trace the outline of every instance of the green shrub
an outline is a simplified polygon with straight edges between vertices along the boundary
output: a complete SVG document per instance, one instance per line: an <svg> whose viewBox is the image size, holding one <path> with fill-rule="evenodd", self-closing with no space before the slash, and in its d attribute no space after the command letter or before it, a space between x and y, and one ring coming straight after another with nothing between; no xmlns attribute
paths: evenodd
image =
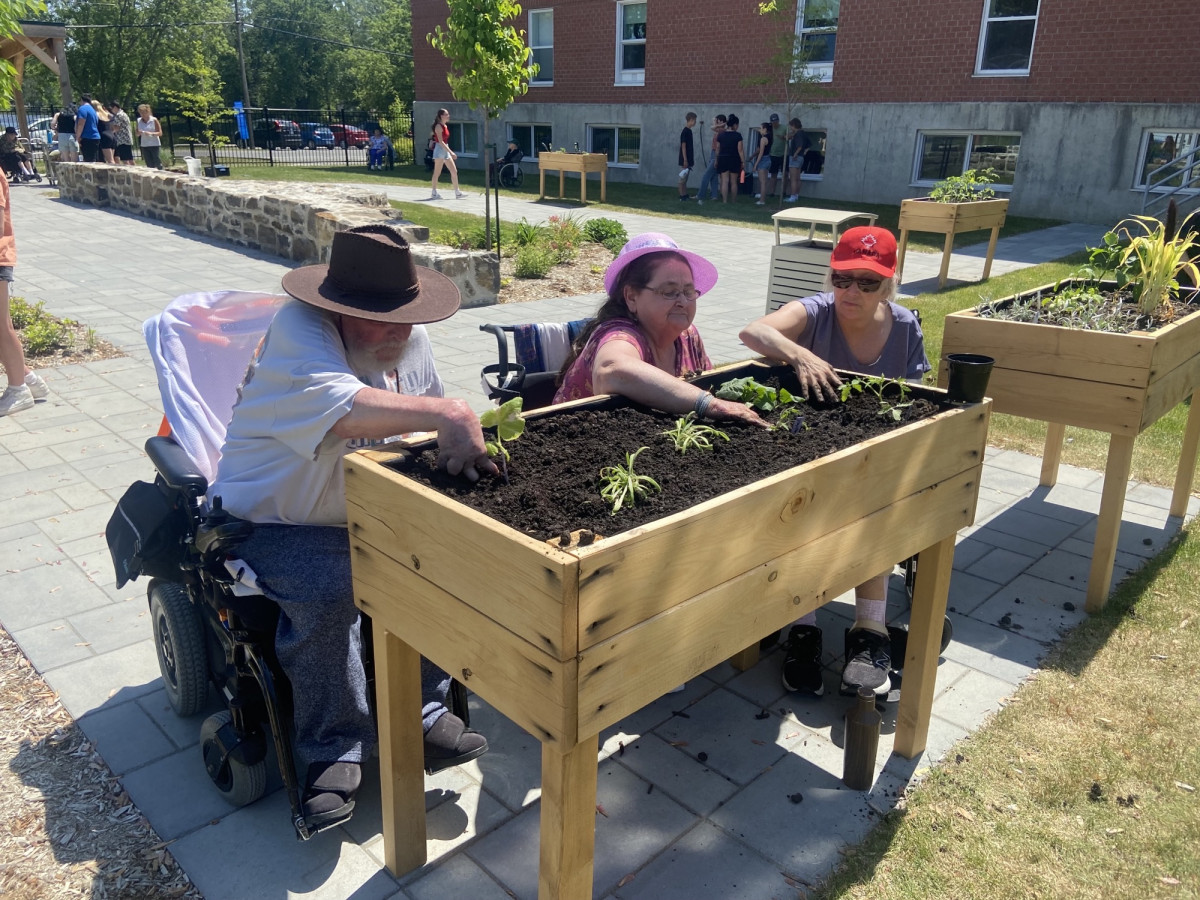
<svg viewBox="0 0 1200 900"><path fill-rule="evenodd" d="M32 306L22 297L13 295L10 299L10 313L14 327L19 330L27 327L31 324L48 316L44 309L44 304L40 301Z"/></svg>
<svg viewBox="0 0 1200 900"><path fill-rule="evenodd" d="M542 239L545 230L540 226L530 223L524 217L513 227L512 240L519 246L526 246L537 243Z"/></svg>
<svg viewBox="0 0 1200 900"><path fill-rule="evenodd" d="M929 196L933 201L941 203L952 203L969 202L994 198L996 193L989 185L996 180L995 170L991 168L979 170L970 169L958 176L950 176L937 183L932 189Z"/></svg>
<svg viewBox="0 0 1200 900"><path fill-rule="evenodd" d="M469 250L474 248L471 243L471 237L460 230L454 229L447 229L431 233L431 242L459 249Z"/></svg>
<svg viewBox="0 0 1200 900"><path fill-rule="evenodd" d="M548 221L544 242L553 253L555 261L559 263L565 263L573 260L577 257L579 247L584 238L583 230L577 221L569 214L561 216L551 216Z"/></svg>
<svg viewBox="0 0 1200 900"><path fill-rule="evenodd" d="M520 247L517 253L514 268L515 277L528 279L539 278L544 278L556 261L556 255L554 249L536 244Z"/></svg>
<svg viewBox="0 0 1200 900"><path fill-rule="evenodd" d="M617 253L628 240L628 235L624 226L616 220L601 217L587 221L584 226L584 234L589 241L603 245Z"/></svg>
<svg viewBox="0 0 1200 900"><path fill-rule="evenodd" d="M23 332L23 343L28 354L32 356L45 355L57 349L68 347L70 338L70 332L66 326L49 316L45 316L25 326Z"/></svg>

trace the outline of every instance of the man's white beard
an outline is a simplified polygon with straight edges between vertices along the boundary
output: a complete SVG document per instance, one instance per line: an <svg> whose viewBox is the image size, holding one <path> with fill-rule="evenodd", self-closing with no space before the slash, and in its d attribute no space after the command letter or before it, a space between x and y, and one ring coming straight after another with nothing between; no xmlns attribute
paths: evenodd
<svg viewBox="0 0 1200 900"><path fill-rule="evenodd" d="M403 363L413 350L407 340L400 343L395 355L381 362L375 351L380 345L367 346L351 344L347 344L346 349L347 360L353 372L361 378L369 378L373 375L389 372L403 367Z"/></svg>

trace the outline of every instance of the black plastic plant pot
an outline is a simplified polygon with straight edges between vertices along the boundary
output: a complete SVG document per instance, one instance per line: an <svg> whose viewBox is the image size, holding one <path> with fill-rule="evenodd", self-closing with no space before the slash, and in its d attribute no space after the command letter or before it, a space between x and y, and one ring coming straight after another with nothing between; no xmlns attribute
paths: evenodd
<svg viewBox="0 0 1200 900"><path fill-rule="evenodd" d="M962 403L975 403L984 400L990 375L995 361L992 357L979 354L958 353L948 355L949 378L948 383L948 398L951 402Z"/></svg>

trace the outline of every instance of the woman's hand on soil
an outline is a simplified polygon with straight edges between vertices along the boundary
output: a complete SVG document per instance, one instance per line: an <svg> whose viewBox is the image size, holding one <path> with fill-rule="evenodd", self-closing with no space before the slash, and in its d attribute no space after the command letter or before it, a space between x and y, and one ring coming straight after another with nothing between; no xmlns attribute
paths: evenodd
<svg viewBox="0 0 1200 900"><path fill-rule="evenodd" d="M736 421L746 424L770 429L770 424L764 420L750 407L742 403L714 398L705 411L706 416L715 419Z"/></svg>
<svg viewBox="0 0 1200 900"><path fill-rule="evenodd" d="M809 351L800 348L801 356L792 364L798 379L801 392L804 397L834 401L838 399L841 381L831 366L824 360Z"/></svg>

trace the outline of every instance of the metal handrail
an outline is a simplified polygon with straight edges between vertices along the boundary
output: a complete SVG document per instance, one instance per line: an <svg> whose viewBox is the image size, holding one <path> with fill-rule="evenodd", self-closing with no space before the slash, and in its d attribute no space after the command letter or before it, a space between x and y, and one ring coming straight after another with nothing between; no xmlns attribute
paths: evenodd
<svg viewBox="0 0 1200 900"><path fill-rule="evenodd" d="M1165 211L1173 197L1176 201L1176 206L1181 211L1192 205L1200 205L1200 147L1195 147L1156 168L1147 174L1142 191L1141 214L1152 215L1157 208ZM1165 182L1179 175L1181 180L1179 185L1164 189ZM1189 192L1183 196L1178 196L1184 191ZM1191 173L1189 177L1183 177L1187 172Z"/></svg>

